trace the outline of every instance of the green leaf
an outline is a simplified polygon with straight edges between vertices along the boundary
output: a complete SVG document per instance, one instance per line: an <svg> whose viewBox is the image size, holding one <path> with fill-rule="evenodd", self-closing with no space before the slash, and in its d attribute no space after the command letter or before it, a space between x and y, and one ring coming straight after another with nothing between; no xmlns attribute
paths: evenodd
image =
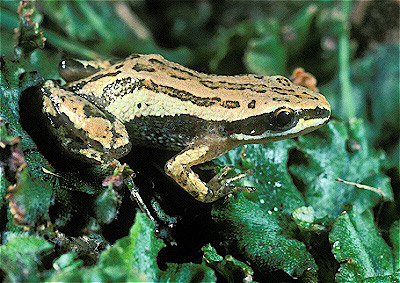
<svg viewBox="0 0 400 283"><path fill-rule="evenodd" d="M92 26L88 24L88 22L84 20L84 18L79 8L75 2L55 1L47 1L43 3L43 8L47 17L48 17L57 23L63 23L58 25L65 35L66 33L70 39L91 40L95 38L93 35L94 31Z"/></svg>
<svg viewBox="0 0 400 283"><path fill-rule="evenodd" d="M389 283L400 282L400 273L398 272L391 275L381 276L379 276L367 278L361 282L365 283Z"/></svg>
<svg viewBox="0 0 400 283"><path fill-rule="evenodd" d="M53 274L48 280L49 282L66 281L82 281L86 282L97 281L111 281L115 282L128 281L157 281L161 271L159 269L156 261L158 252L165 246L162 240L156 238L154 234L155 227L154 223L143 214L138 212L133 226L131 227L129 235L116 241L114 245L101 253L97 264L89 268L82 268L80 262L71 262L71 255L65 259L59 258L57 262L68 261L61 264L61 269Z"/></svg>
<svg viewBox="0 0 400 283"><path fill-rule="evenodd" d="M317 218L316 220L314 209L311 207L306 207L304 206L294 210L292 214L294 220L299 228L302 232L310 232L308 231L316 232L325 230L324 226L317 223Z"/></svg>
<svg viewBox="0 0 400 283"><path fill-rule="evenodd" d="M46 223L49 219L48 211L51 203L52 192L52 188L49 183L44 182L41 180L36 178L28 168L25 168L20 174L18 184L15 191L14 190L8 194L9 198L10 204L14 209L14 216L17 220L19 224L25 225L33 227Z"/></svg>
<svg viewBox="0 0 400 283"><path fill-rule="evenodd" d="M41 275L39 271L40 262L39 257L40 253L52 249L53 245L41 238L33 236L24 236L20 237L16 237L11 239L6 243L0 247L0 267L6 275L7 282L35 282L40 281Z"/></svg>
<svg viewBox="0 0 400 283"><path fill-rule="evenodd" d="M282 213L290 215L293 210L304 205L303 197L294 184L288 171L287 164L289 157L289 150L293 148L295 144L293 140L285 140L261 145L248 145L244 147L240 147L230 151L216 160L216 163L223 166L234 166L241 171L253 168L255 173L251 176L246 178L242 181L242 185L244 185L256 188L256 192L246 193L246 197L259 204L262 209L266 212L279 215Z"/></svg>
<svg viewBox="0 0 400 283"><path fill-rule="evenodd" d="M230 198L225 202L218 202L214 204L212 214L215 221L221 225L220 230L230 251L235 251L234 256L239 255L243 256L251 263L251 267L265 275L269 271L281 269L294 277L315 278L317 268L312 257L307 251L303 243L292 239L295 226L290 217L294 210L305 205L303 198L293 183L288 171L287 164L289 157L288 152L296 145L292 139L261 145L250 145L232 150L218 159L217 162L222 165L232 165L242 171L250 168L254 168L254 174L244 179L241 185L255 187L257 191L250 193L245 193L246 199L240 193L237 199Z"/></svg>
<svg viewBox="0 0 400 283"><path fill-rule="evenodd" d="M287 236L281 226L279 221L278 216L261 209L259 205L245 198L242 193L238 195L216 203L214 204L212 212L213 219L218 223L226 245L230 252L234 251L233 255L242 255L251 265L265 276L268 272L281 269L294 278L302 277L303 279L316 280L318 266L317 267L311 255L306 249L304 244Z"/></svg>
<svg viewBox="0 0 400 283"><path fill-rule="evenodd" d="M287 47L289 56L298 56L300 53L309 42L312 42L312 40L315 35L312 34L312 25L319 10L318 2L314 2L306 6L297 13L289 24L282 27L282 40Z"/></svg>
<svg viewBox="0 0 400 283"><path fill-rule="evenodd" d="M342 7L339 3L334 2L330 5L325 7L325 9L318 16L316 21L316 25L318 29L326 34L328 34L337 38L341 33L345 27L346 22L344 21L346 20L343 14Z"/></svg>
<svg viewBox="0 0 400 283"><path fill-rule="evenodd" d="M73 252L68 252L64 254L63 254L58 258L53 261L53 266L55 270L60 270L64 269L65 270L66 268L73 269L80 267L83 265L83 261L81 260L76 260L77 256L77 254Z"/></svg>
<svg viewBox="0 0 400 283"><path fill-rule="evenodd" d="M116 216L118 212L118 210L117 209L120 201L120 197L116 191L111 187L113 186L108 186L108 188L106 189L96 198L95 203L95 208L96 218L99 223L109 223L113 221Z"/></svg>
<svg viewBox="0 0 400 283"><path fill-rule="evenodd" d="M23 131L18 121L19 115L17 111L18 107L15 103L18 99L19 92L17 88L11 87L0 94L1 101L0 108L6 110L2 113L8 113L11 115L4 117L0 113L0 117L8 122L8 128L4 123L0 123L1 141L5 146L2 151L3 167L6 171L1 173L0 191L2 199L6 199L6 193L8 192L7 198L9 203L10 209L16 223L28 226L33 227L46 223L49 219L48 210L51 203L52 191L52 186L48 182L44 182L45 176L41 168L46 165L50 167L48 163L43 162L37 163L38 159L43 161L43 157L35 151L36 147L30 139L28 135ZM27 142L28 146L32 146L32 149L25 158L23 154L18 139L13 141L16 134L22 135L22 140ZM8 225L10 229L14 225L10 223ZM32 166L26 167L27 163ZM6 78L12 75L7 74ZM8 182L5 180L7 175Z"/></svg>
<svg viewBox="0 0 400 283"><path fill-rule="evenodd" d="M210 48L202 44L206 41L209 40L211 31L208 27L209 21L212 20L213 12L213 5L210 3L204 3L204 5L193 5L193 3L188 1L182 2L170 2L171 4L166 6L164 10L165 11L166 21L161 24L165 26L165 22L170 23L170 32L172 37L183 45L194 46L200 46L202 45L207 48Z"/></svg>
<svg viewBox="0 0 400 283"><path fill-rule="evenodd" d="M247 48L245 52L244 61L248 70L252 73L256 73L262 75L269 75L278 74L282 75L286 74L286 68L287 52L285 46L281 42L279 36L279 26L277 22L273 24L271 29L272 31L263 36L259 38L250 40Z"/></svg>
<svg viewBox="0 0 400 283"><path fill-rule="evenodd" d="M398 220L393 223L391 228L390 231L390 237L393 249L394 261L394 269L396 272L400 272L400 221Z"/></svg>
<svg viewBox="0 0 400 283"><path fill-rule="evenodd" d="M217 48L216 52L214 56L210 61L209 65L211 70L215 72L230 73L237 71L243 68L242 62L242 57L236 58L238 57L237 53L241 53L246 47L249 40L253 37L257 35L257 32L254 23L250 22L242 22L237 26L233 28L229 29L220 29L217 39ZM224 64L227 60L231 64ZM234 64L234 66L230 65Z"/></svg>
<svg viewBox="0 0 400 283"><path fill-rule="evenodd" d="M342 212L346 204L353 204L355 209L360 213L371 208L381 200L381 196L375 192L357 188L337 181L336 178L375 187L380 187L385 195L384 200L393 200L393 194L388 177L381 173L381 169L385 164L385 155L383 151L377 151L369 147L365 131L365 126L362 120L351 120L349 126L337 121L332 120L317 133L299 137L299 150L304 153L308 164L292 165L289 171L304 183L304 192L307 204L313 207L317 218L327 217L334 218Z"/></svg>
<svg viewBox="0 0 400 283"><path fill-rule="evenodd" d="M329 240L332 245L332 251L336 259L340 263L340 267L336 277L336 282L359 282L369 277L388 275L392 274L393 270L393 260L392 253L389 247L379 235L379 232L375 226L373 215L369 209L360 215L355 209L349 212L345 211L339 216L333 226L329 236Z"/></svg>
<svg viewBox="0 0 400 283"><path fill-rule="evenodd" d="M99 259L99 267L103 269L111 278L117 279L117 274L114 274L114 269L121 269L122 273L122 277L119 279L127 278L131 271L134 270L145 277L147 281L156 281L160 271L157 265L156 258L158 253L165 245L161 240L156 238L154 234L155 224L143 214L138 212L133 226L131 227L129 236L123 238L119 240L109 249L102 253Z"/></svg>
<svg viewBox="0 0 400 283"><path fill-rule="evenodd" d="M133 53L154 53L164 55L167 59L186 64L193 60L193 54L188 48L181 46L171 50L159 46L145 26L129 8L123 12L123 16L117 12L118 8L116 4L111 2L81 1L71 1L67 2L59 1L49 1L43 3L44 8L48 16L54 20L56 27L43 29L47 42L82 59L110 59L125 57ZM54 31L64 30L64 35ZM144 34L139 34L138 30L145 30ZM134 22L132 27L126 22ZM120 8L126 4L119 4ZM113 45L108 43L113 41ZM96 42L95 46L92 42Z"/></svg>
<svg viewBox="0 0 400 283"><path fill-rule="evenodd" d="M128 282L136 281L167 282L175 281L184 282L192 282L193 280L205 282L215 282L216 278L212 269L203 264L195 264L191 263L183 264L168 264L167 271L161 271L157 265L157 257L158 253L165 244L159 239L155 238L155 224L143 214L138 211L134 224L131 228L129 235L115 242L115 244L101 253L97 264L91 267L82 267L82 261L76 259L76 255L72 253L64 254L54 261L53 266L55 266L56 271L48 278L47 282L72 281L77 281L90 282L97 281Z"/></svg>
<svg viewBox="0 0 400 283"><path fill-rule="evenodd" d="M219 66L223 64L225 61L229 61L229 68L240 70L241 66L240 61L243 61L248 71L263 75L278 74L285 74L286 58L286 49L280 41L280 29L278 21L274 19L270 19L265 21L261 20L257 20L240 23L237 27L221 32L219 39L217 53L210 62L211 69L215 71L232 73L232 71L226 70L219 70ZM233 54L241 53L244 49L244 58L234 58ZM234 67L231 63L235 63Z"/></svg>
<svg viewBox="0 0 400 283"><path fill-rule="evenodd" d="M210 267L217 271L229 282L251 282L254 273L252 269L246 264L236 259L230 255L225 256L225 258L219 255L215 249L209 244L202 248L203 253L204 251L203 261Z"/></svg>
<svg viewBox="0 0 400 283"><path fill-rule="evenodd" d="M207 262L221 262L224 258L218 254L215 248L210 245L212 244L207 244L206 246L202 247L202 250L204 253L203 259Z"/></svg>
<svg viewBox="0 0 400 283"><path fill-rule="evenodd" d="M84 22L88 22L99 35L101 37L105 39L106 40L110 40L114 39L114 36L106 26L107 21L104 21L100 14L99 16L97 11L95 10L93 6L88 3L90 1L78 1L74 3L76 3L82 13L84 14L85 18Z"/></svg>
<svg viewBox="0 0 400 283"><path fill-rule="evenodd" d="M205 265L201 264L187 263L181 264L171 263L167 263L167 270L163 272L158 282L216 282L216 278L213 270Z"/></svg>
<svg viewBox="0 0 400 283"><path fill-rule="evenodd" d="M30 148L36 148L36 146L27 134L22 128L19 122L20 117L18 101L19 101L22 91L30 86L34 85L41 81L40 76L36 73L29 73L21 74L25 71L20 63L11 61L7 59L1 58L0 71L0 118L2 118L4 122L8 123L9 128L8 135L21 137L23 149Z"/></svg>

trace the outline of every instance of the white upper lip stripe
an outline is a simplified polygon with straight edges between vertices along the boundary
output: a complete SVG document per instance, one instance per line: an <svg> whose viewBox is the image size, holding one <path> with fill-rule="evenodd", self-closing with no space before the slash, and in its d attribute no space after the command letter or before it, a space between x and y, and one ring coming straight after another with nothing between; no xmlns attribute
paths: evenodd
<svg viewBox="0 0 400 283"><path fill-rule="evenodd" d="M267 131L262 134L262 135L253 136L244 134L232 134L231 137L232 138L245 141L248 140L256 140L272 138L277 137L287 136L291 135L295 136L305 130L309 129L310 131L315 129L325 124L329 119L329 117L324 117L326 118L317 118L308 120L300 119L296 126L286 131L275 132L273 131ZM312 121L312 125L308 125L306 124L311 124Z"/></svg>

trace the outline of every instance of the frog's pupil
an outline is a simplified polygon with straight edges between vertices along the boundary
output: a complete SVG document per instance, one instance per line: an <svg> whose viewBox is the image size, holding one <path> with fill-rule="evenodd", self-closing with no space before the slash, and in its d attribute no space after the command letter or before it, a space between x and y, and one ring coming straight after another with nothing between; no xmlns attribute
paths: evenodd
<svg viewBox="0 0 400 283"><path fill-rule="evenodd" d="M287 125L292 121L293 117L293 112L286 111L282 111L278 113L276 117L276 121L277 125L282 127Z"/></svg>

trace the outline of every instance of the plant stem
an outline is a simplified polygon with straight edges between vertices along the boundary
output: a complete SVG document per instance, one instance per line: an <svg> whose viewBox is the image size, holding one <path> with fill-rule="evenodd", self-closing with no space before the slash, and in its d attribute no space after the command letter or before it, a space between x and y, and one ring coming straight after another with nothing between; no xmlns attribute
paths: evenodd
<svg viewBox="0 0 400 283"><path fill-rule="evenodd" d="M81 44L75 43L49 30L43 28L42 30L44 31L45 36L48 40L52 44L60 48L69 52L79 54L87 58L92 60L97 59L102 59L102 56L98 53L88 48Z"/></svg>
<svg viewBox="0 0 400 283"><path fill-rule="evenodd" d="M342 0L343 23L343 27L341 35L340 34L338 44L339 74L339 78L341 90L342 104L342 109L344 110L344 114L350 119L355 117L355 111L353 98L352 91L350 69L350 31L349 22L350 14L351 0Z"/></svg>

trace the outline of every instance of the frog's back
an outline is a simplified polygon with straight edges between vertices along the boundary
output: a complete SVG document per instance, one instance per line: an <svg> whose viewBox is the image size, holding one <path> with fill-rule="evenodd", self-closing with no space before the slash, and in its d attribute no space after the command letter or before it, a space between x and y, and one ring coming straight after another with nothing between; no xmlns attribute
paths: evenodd
<svg viewBox="0 0 400 283"><path fill-rule="evenodd" d="M200 73L169 61L158 55L132 55L123 61L91 76L70 85L71 89L95 104L111 113L124 122L128 122L138 116L164 116L187 115L208 120L221 121L233 121L273 111L280 107L287 107L303 109L305 105L314 108L321 104L327 104L325 98L320 94L294 84L284 77L278 76L269 77L252 75L226 76L209 75Z"/></svg>
<svg viewBox="0 0 400 283"><path fill-rule="evenodd" d="M225 76L204 74L169 61L158 55L132 55L124 60L86 78L68 85L69 89L80 95L114 116L131 128L131 133L135 133L135 139L156 144L169 143L179 149L184 146L194 137L213 131L223 134L225 124L239 122L241 128L245 127L250 119L272 113L278 109L286 107L296 111L329 109L329 105L325 98L320 94L300 86L294 84L284 77L278 76L263 76L251 75ZM167 136L171 142L163 141Z"/></svg>

